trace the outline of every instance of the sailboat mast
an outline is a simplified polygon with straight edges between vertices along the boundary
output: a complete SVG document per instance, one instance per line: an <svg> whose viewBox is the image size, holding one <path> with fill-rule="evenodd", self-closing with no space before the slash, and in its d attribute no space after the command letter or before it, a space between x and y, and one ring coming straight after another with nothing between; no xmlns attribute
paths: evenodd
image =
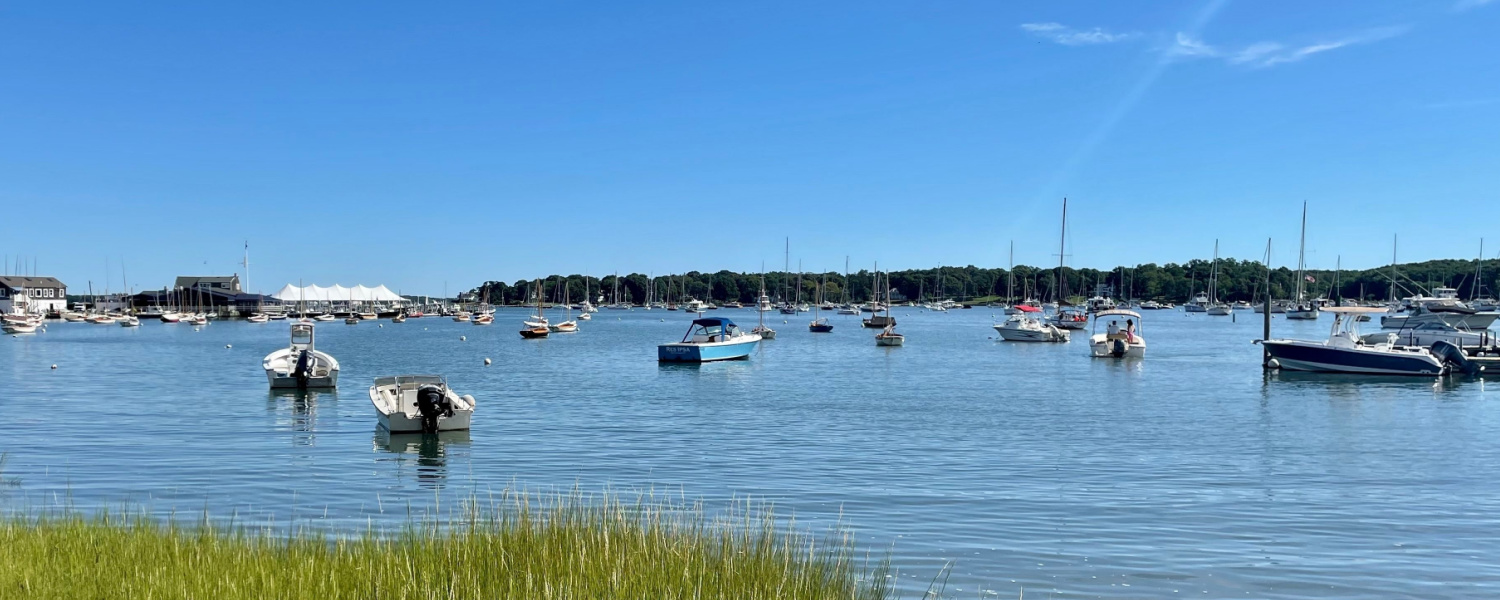
<svg viewBox="0 0 1500 600"><path fill-rule="evenodd" d="M1297 277L1297 296L1296 301L1300 303L1303 299L1305 287L1305 236L1306 214L1306 202L1304 202L1304 207L1302 216L1301 233L1299 244L1298 274Z"/></svg>
<svg viewBox="0 0 1500 600"><path fill-rule="evenodd" d="M1061 234L1060 239L1059 264L1057 275L1057 285L1055 291L1058 293L1057 300L1060 305L1065 302L1065 283L1063 280L1063 270L1065 262L1066 225L1067 207L1067 198L1063 199Z"/></svg>
<svg viewBox="0 0 1500 600"><path fill-rule="evenodd" d="M1479 240L1479 258L1475 262L1475 286L1469 294L1469 302L1474 302L1479 299L1479 288L1485 288L1485 240L1482 236ZM120 260L120 269L124 269L124 261Z"/></svg>
<svg viewBox="0 0 1500 600"><path fill-rule="evenodd" d="M1396 294L1395 290L1396 284L1397 245L1398 243L1398 234L1393 234L1393 257L1389 277L1390 281L1390 285L1388 302L1394 303L1396 299Z"/></svg>
<svg viewBox="0 0 1500 600"><path fill-rule="evenodd" d="M1010 265L1008 274L1007 299L1007 303L1014 303L1014 295L1013 291L1014 285L1014 241L1012 239L1010 245L1010 250L1009 261Z"/></svg>
<svg viewBox="0 0 1500 600"><path fill-rule="evenodd" d="M1210 284L1210 302L1217 302L1217 265L1219 241L1217 238L1215 242L1214 259L1211 271Z"/></svg>

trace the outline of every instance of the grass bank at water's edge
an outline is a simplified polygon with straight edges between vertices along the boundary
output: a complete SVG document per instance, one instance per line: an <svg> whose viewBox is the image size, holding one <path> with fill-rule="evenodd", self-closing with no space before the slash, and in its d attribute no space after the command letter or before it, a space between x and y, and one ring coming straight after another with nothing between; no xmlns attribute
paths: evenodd
<svg viewBox="0 0 1500 600"><path fill-rule="evenodd" d="M891 596L885 565L856 555L851 535L844 534L820 543L791 524L779 525L769 511L744 510L710 522L700 508L644 503L626 504L611 496L590 500L574 494L546 497L511 495L487 508L466 507L457 518L414 520L396 533L363 532L356 535L297 528L277 533L214 524L209 518L191 526L130 514L68 512L0 517L0 597L23 598L383 599L492 598L818 598L879 599Z"/></svg>

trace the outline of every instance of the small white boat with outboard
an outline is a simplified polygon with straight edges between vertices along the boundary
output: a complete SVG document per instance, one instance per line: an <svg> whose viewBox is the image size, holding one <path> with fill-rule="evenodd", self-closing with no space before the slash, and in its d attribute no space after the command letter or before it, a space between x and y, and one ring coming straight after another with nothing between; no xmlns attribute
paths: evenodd
<svg viewBox="0 0 1500 600"><path fill-rule="evenodd" d="M459 431L469 429L477 401L470 395L459 395L452 390L442 375L400 375L376 378L369 390L370 399L377 412L380 426L392 433Z"/></svg>
<svg viewBox="0 0 1500 600"><path fill-rule="evenodd" d="M271 388L332 388L337 386L339 362L330 355L314 348L314 324L297 322L290 325L290 342L289 347L274 351L264 358L263 365Z"/></svg>
<svg viewBox="0 0 1500 600"><path fill-rule="evenodd" d="M1090 352L1092 357L1137 358L1144 358L1146 342L1140 331L1139 325L1143 322L1141 315L1135 311L1120 309L1099 311L1094 316L1094 333L1090 338ZM1099 322L1105 322L1105 333L1098 333Z"/></svg>

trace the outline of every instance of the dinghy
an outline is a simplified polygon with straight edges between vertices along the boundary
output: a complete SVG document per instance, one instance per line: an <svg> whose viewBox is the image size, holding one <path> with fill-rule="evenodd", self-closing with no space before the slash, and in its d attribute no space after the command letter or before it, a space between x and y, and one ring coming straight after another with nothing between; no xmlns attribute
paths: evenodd
<svg viewBox="0 0 1500 600"><path fill-rule="evenodd" d="M369 390L370 400L377 411L380 427L392 433L433 432L469 430L476 403L471 395L459 395L450 389L445 378L439 375L402 375L377 378Z"/></svg>

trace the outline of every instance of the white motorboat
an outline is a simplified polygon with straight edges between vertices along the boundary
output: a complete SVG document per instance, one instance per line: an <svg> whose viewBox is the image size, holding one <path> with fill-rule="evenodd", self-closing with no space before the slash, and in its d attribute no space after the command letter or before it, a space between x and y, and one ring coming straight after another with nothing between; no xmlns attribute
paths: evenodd
<svg viewBox="0 0 1500 600"><path fill-rule="evenodd" d="M267 323L271 318L267 315L258 313L252 315L246 319L248 322L255 323Z"/></svg>
<svg viewBox="0 0 1500 600"><path fill-rule="evenodd" d="M439 375L402 375L377 378L369 389L370 399L377 412L380 426L392 433L457 431L469 429L476 402L471 395L458 395L449 387L445 378Z"/></svg>
<svg viewBox="0 0 1500 600"><path fill-rule="evenodd" d="M1017 314L1012 316L1003 323L992 326L1003 340L1021 342L1068 342L1070 338L1069 332L1039 319L1028 314Z"/></svg>
<svg viewBox="0 0 1500 600"><path fill-rule="evenodd" d="M325 313L312 317L312 320L320 322L326 322L333 321L337 320L336 316L330 313Z"/></svg>
<svg viewBox="0 0 1500 600"><path fill-rule="evenodd" d="M581 312L577 318L578 320L583 321L587 321L592 319L592 315L587 312Z"/></svg>
<svg viewBox="0 0 1500 600"><path fill-rule="evenodd" d="M339 370L339 362L326 352L316 350L314 344L314 324L297 322L290 325L290 342L289 347L274 351L264 358L263 365L271 388L336 388Z"/></svg>
<svg viewBox="0 0 1500 600"><path fill-rule="evenodd" d="M470 321L471 317L470 313L466 312L458 312L451 317L454 322L465 322Z"/></svg>
<svg viewBox="0 0 1500 600"><path fill-rule="evenodd" d="M1063 307L1049 319L1050 323L1062 329L1075 330L1081 330L1087 328L1089 322L1089 318L1087 313L1075 307Z"/></svg>
<svg viewBox="0 0 1500 600"><path fill-rule="evenodd" d="M1403 313L1381 316L1381 327L1388 329L1401 329L1428 323L1440 323L1474 331L1487 330L1500 316L1500 312L1478 311L1460 304L1427 303L1417 305Z"/></svg>
<svg viewBox="0 0 1500 600"><path fill-rule="evenodd" d="M140 319L134 316L126 315L117 320L116 322L123 327L127 328L140 326Z"/></svg>
<svg viewBox="0 0 1500 600"><path fill-rule="evenodd" d="M493 324L494 318L492 314L486 313L479 313L472 317L472 319L464 319L476 326L484 326Z"/></svg>
<svg viewBox="0 0 1500 600"><path fill-rule="evenodd" d="M1191 300L1184 304L1184 308L1185 312L1206 312L1209 301L1207 294L1203 292L1198 292Z"/></svg>
<svg viewBox="0 0 1500 600"><path fill-rule="evenodd" d="M576 321L569 320L558 323L546 325L550 333L573 333L578 331L578 326Z"/></svg>
<svg viewBox="0 0 1500 600"><path fill-rule="evenodd" d="M1363 307L1331 307L1323 310L1335 315L1329 338L1323 341L1285 339L1267 340L1260 342L1273 359L1269 366L1288 370L1335 373L1438 376L1447 372L1447 364L1431 350L1421 347L1392 345L1388 342L1367 344L1359 336L1356 316L1361 313L1376 312L1384 309Z"/></svg>
<svg viewBox="0 0 1500 600"><path fill-rule="evenodd" d="M1303 302L1292 305L1285 309L1285 318L1295 320L1317 320L1321 311L1317 306L1310 303Z"/></svg>
<svg viewBox="0 0 1500 600"><path fill-rule="evenodd" d="M1131 310L1116 309L1103 311L1095 314L1094 333L1090 338L1090 352L1092 357L1136 358L1144 358L1146 342L1138 327L1143 321L1140 314ZM1106 322L1106 333L1097 333L1100 321Z"/></svg>
<svg viewBox="0 0 1500 600"><path fill-rule="evenodd" d="M1097 295L1087 299L1087 312L1092 313L1115 309L1118 305L1113 299L1105 296Z"/></svg>
<svg viewBox="0 0 1500 600"><path fill-rule="evenodd" d="M1359 339L1367 344L1386 343L1396 345L1431 347L1439 341L1446 342L1462 348L1487 348L1495 346L1497 342L1496 336L1487 329L1475 331L1460 328L1444 322L1426 322L1400 328L1395 331L1382 331L1364 335Z"/></svg>

